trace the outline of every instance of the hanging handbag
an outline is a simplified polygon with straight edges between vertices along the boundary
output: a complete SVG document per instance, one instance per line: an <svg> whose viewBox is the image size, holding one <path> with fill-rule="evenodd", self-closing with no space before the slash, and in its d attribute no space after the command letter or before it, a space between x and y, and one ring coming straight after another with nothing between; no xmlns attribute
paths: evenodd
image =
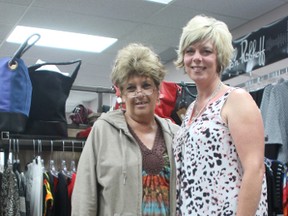
<svg viewBox="0 0 288 216"><path fill-rule="evenodd" d="M89 114L93 112L82 104L78 104L73 110L69 117L72 121L72 123L79 126L81 124L87 125L89 123L88 118Z"/></svg>
<svg viewBox="0 0 288 216"><path fill-rule="evenodd" d="M180 87L177 83L164 81L161 84L159 92L160 93L159 98L159 102L156 107L155 109L155 113L161 117L165 118L169 118L170 120L174 121L171 117L172 112L175 108L177 97Z"/></svg>
<svg viewBox="0 0 288 216"><path fill-rule="evenodd" d="M24 62L21 58L23 54L37 42L40 38L40 34L34 34L29 37L26 40L19 48L13 56L12 58L6 57L0 59L0 131L3 131L15 133L20 133L24 132L26 124L30 110L31 102L32 87L27 68Z"/></svg>
<svg viewBox="0 0 288 216"><path fill-rule="evenodd" d="M175 109L173 111L171 115L172 119L174 120L176 124L181 125L183 119L190 104L195 100L197 96L197 92L196 85L192 83L186 83L182 82L178 84L180 86L180 90L178 91L177 98L175 105Z"/></svg>
<svg viewBox="0 0 288 216"><path fill-rule="evenodd" d="M27 124L26 130L26 134L46 136L53 137L67 137L68 132L67 130L66 107L66 101L69 95L72 85L75 80L81 65L82 60L76 60L69 62L55 62L36 64L28 67L29 73L33 88L32 95L31 107ZM57 72L40 67L47 66L48 65L52 66L69 65L76 65L74 71L69 75L64 75L63 73Z"/></svg>

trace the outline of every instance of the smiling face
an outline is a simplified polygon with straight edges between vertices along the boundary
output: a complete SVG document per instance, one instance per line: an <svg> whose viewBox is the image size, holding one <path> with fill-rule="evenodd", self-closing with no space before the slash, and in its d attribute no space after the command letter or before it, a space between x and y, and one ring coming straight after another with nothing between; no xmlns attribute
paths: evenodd
<svg viewBox="0 0 288 216"><path fill-rule="evenodd" d="M150 120L150 116L154 118L154 111L159 95L158 90L151 78L143 76L131 76L128 80L123 87L122 95L122 99L125 104L126 108L126 114L135 119L135 118L140 119L138 118Z"/></svg>
<svg viewBox="0 0 288 216"><path fill-rule="evenodd" d="M186 72L193 81L198 82L202 80L206 80L212 78L218 77L217 68L217 52L212 42L210 41L200 41L187 47L184 51L184 64L185 70Z"/></svg>

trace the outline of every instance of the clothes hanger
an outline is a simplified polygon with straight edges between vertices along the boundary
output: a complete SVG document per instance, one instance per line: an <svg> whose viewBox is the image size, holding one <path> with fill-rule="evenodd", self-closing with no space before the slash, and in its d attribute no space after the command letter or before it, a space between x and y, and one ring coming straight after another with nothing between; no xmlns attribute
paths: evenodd
<svg viewBox="0 0 288 216"><path fill-rule="evenodd" d="M49 167L49 171L52 175L53 176L57 178L58 178L58 171L56 170L54 160L52 159L53 151L53 140L50 140L51 149L50 156Z"/></svg>
<svg viewBox="0 0 288 216"><path fill-rule="evenodd" d="M41 160L36 162L42 163L41 164L41 165L43 173L44 173L48 170L46 170L44 160L42 156L42 140L38 139L37 141L38 153L37 160Z"/></svg>
<svg viewBox="0 0 288 216"><path fill-rule="evenodd" d="M13 149L14 155L13 164L13 168L14 172L17 171L20 173L21 173L20 161L19 156L19 140L17 139L13 139Z"/></svg>
<svg viewBox="0 0 288 216"><path fill-rule="evenodd" d="M74 145L74 141L72 141L72 151L73 155L72 159L70 163L70 172L69 174L72 178L72 174L75 173L76 173L76 169L75 156Z"/></svg>
<svg viewBox="0 0 288 216"><path fill-rule="evenodd" d="M13 156L12 149L11 144L12 146L12 141L13 140L9 139L9 148L8 152L7 165L9 168L13 168Z"/></svg>
<svg viewBox="0 0 288 216"><path fill-rule="evenodd" d="M66 162L63 158L61 161L61 172L65 177L70 178L70 176L69 172L67 168ZM62 141L63 147L63 154L65 151L65 141L64 140Z"/></svg>

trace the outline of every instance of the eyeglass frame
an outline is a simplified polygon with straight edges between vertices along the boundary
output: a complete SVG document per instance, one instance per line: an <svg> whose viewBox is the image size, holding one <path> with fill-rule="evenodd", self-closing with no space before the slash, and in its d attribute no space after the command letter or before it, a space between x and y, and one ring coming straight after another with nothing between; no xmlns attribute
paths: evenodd
<svg viewBox="0 0 288 216"><path fill-rule="evenodd" d="M129 98L133 98L137 97L137 95L141 92L143 95L148 96L152 95L154 92L154 91L156 88L155 86L151 86L151 88L147 89L140 88L142 89L140 90L136 90L132 92L129 92L125 91L124 94ZM148 93L144 92L146 91L149 90L149 91ZM130 96L129 95L129 94L134 94Z"/></svg>

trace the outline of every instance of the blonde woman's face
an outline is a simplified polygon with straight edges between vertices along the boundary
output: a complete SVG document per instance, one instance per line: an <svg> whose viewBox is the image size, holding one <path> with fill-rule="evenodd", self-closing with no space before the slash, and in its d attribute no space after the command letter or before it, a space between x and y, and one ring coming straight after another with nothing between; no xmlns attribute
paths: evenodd
<svg viewBox="0 0 288 216"><path fill-rule="evenodd" d="M196 82L201 79L206 79L212 76L218 75L217 74L217 52L215 47L211 41L199 41L199 42L192 44L185 49L184 52L184 67L186 72L189 76L190 78Z"/></svg>

